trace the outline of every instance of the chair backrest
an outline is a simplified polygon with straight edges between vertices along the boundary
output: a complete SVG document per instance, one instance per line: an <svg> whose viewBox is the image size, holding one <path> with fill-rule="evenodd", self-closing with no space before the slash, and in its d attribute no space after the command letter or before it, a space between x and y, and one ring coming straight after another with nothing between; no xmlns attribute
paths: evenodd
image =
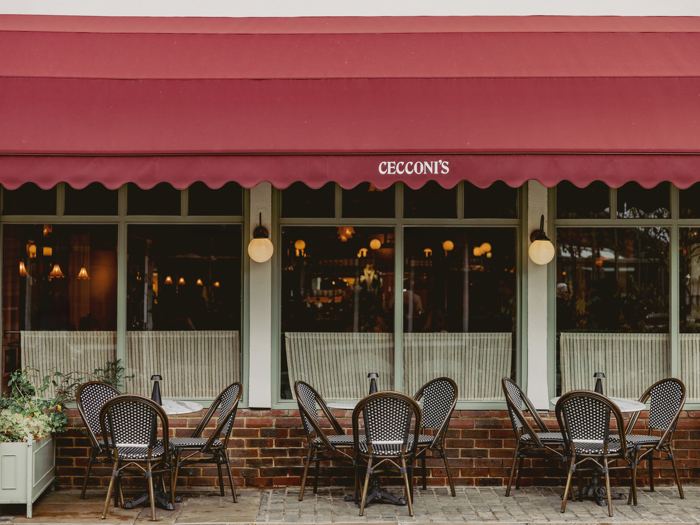
<svg viewBox="0 0 700 525"><path fill-rule="evenodd" d="M97 381L92 381L84 384L79 387L76 397L77 405L80 413L86 425L90 439L94 448L101 449L96 436L102 433L100 421L100 411L104 404L111 399L121 394L117 389L105 383Z"/></svg>
<svg viewBox="0 0 700 525"><path fill-rule="evenodd" d="M672 378L666 378L655 383L646 390L639 399L640 402L650 404L648 425L649 431L657 430L662 431L661 444L675 431L675 427L685 403L686 395L686 389L684 383L678 379ZM637 411L630 419L627 429L627 433L631 433L639 415Z"/></svg>
<svg viewBox="0 0 700 525"><path fill-rule="evenodd" d="M302 422L310 446L313 444L314 436L319 437L326 447L331 448L335 448L330 442L321 427L319 422L317 405L319 406L337 434L345 434L337 421L328 408L324 400L313 387L303 381L296 381L294 386L295 396L296 396Z"/></svg>
<svg viewBox="0 0 700 525"><path fill-rule="evenodd" d="M611 419L614 418L618 429L615 433L624 431L624 420L620 411L613 401L603 395L590 391L579 390L565 393L559 400L555 408L556 415L564 440L566 451L575 452L574 444L576 443L584 445L588 443L601 445L604 453L608 452L608 445L611 441L610 437ZM623 438L620 442L622 455L627 455L626 442Z"/></svg>
<svg viewBox="0 0 700 525"><path fill-rule="evenodd" d="M385 456L390 455L400 455L393 452L399 450L401 455L414 454L418 443L422 421L421 410L417 402L410 397L398 392L384 391L369 395L360 401L353 412L353 432L356 450L359 450L359 438L360 434L359 421L361 415L363 419L365 435L369 454ZM411 429L413 419L415 423Z"/></svg>
<svg viewBox="0 0 700 525"><path fill-rule="evenodd" d="M458 396L458 388L456 383L452 379L445 377L441 377L430 381L421 387L414 396L414 400L418 402L423 401L422 408L422 429L430 428L436 430L431 446L441 439L444 434L448 429L450 418L455 408Z"/></svg>
<svg viewBox="0 0 700 525"><path fill-rule="evenodd" d="M169 429L167 417L161 406L154 401L146 397L132 394L123 394L111 399L105 403L100 412L100 419L103 436L111 459L116 459L116 446L148 449L148 458L158 439L162 439L163 443L163 449L167 452L169 448ZM159 426L162 434L159 438Z"/></svg>
<svg viewBox="0 0 700 525"><path fill-rule="evenodd" d="M507 376L502 379L502 388L505 396L510 419L512 424L516 439L520 439L524 435L529 435L532 442L539 446L543 446L537 435L536 431L525 416L524 410L527 410L535 421L541 432L548 432L549 430L545 423L540 417L532 403L519 386Z"/></svg>
<svg viewBox="0 0 700 525"><path fill-rule="evenodd" d="M242 392L242 384L239 382L234 382L223 390L211 406L209 410L200 423L201 430L195 432L198 436L202 432L204 428L208 423L218 406L219 414L216 427L204 448L209 449L214 443L216 439L220 439L226 449L235 420L238 406Z"/></svg>

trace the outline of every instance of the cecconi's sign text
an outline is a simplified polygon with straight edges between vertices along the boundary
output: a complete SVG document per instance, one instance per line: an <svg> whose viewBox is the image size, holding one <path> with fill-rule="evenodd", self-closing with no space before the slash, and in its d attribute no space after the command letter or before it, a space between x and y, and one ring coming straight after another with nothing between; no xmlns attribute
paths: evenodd
<svg viewBox="0 0 700 525"><path fill-rule="evenodd" d="M449 161L438 160L434 161L385 161L380 163L378 167L379 174L389 174L393 175L398 174L400 175L405 174L410 175L415 174L419 175L426 174L445 174L449 173Z"/></svg>

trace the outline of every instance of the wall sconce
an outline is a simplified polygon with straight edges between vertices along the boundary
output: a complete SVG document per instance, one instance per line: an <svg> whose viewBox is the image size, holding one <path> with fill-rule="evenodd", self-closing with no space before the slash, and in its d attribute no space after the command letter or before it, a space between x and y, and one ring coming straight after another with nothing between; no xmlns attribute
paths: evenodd
<svg viewBox="0 0 700 525"><path fill-rule="evenodd" d="M296 255L297 257L302 256L304 256L304 250L306 245L304 241L300 239L295 242L294 246L296 251Z"/></svg>
<svg viewBox="0 0 700 525"><path fill-rule="evenodd" d="M491 245L487 242L485 242L480 246L481 252L485 254L490 252L492 248Z"/></svg>
<svg viewBox="0 0 700 525"><path fill-rule="evenodd" d="M51 257L53 253L53 251L52 247L46 246L44 246L42 250L42 253L44 257Z"/></svg>
<svg viewBox="0 0 700 525"><path fill-rule="evenodd" d="M378 239L372 239L369 244L369 247L373 250L377 250L381 248L381 241Z"/></svg>
<svg viewBox="0 0 700 525"><path fill-rule="evenodd" d="M542 215L539 229L532 232L530 237L531 243L529 250L529 256L534 263L540 265L547 265L553 258L555 253L553 245L544 232L544 215Z"/></svg>
<svg viewBox="0 0 700 525"><path fill-rule="evenodd" d="M483 253L480 247L474 247L473 250L473 255L476 257L478 257L482 255Z"/></svg>
<svg viewBox="0 0 700 525"><path fill-rule="evenodd" d="M19 265L19 273L21 277L27 277L28 275L24 261L25 260L20 260Z"/></svg>
<svg viewBox="0 0 700 525"><path fill-rule="evenodd" d="M164 279L164 284L168 285L172 285L173 283L171 276L166 276L165 281Z"/></svg>
<svg viewBox="0 0 700 525"><path fill-rule="evenodd" d="M27 252L30 259L36 258L37 254L37 247L34 243L30 241L30 242L27 246Z"/></svg>
<svg viewBox="0 0 700 525"><path fill-rule="evenodd" d="M267 261L272 257L274 250L273 244L270 240L268 231L261 223L261 214L260 212L259 226L255 228L253 235L248 247L248 254L252 260L259 263L263 263Z"/></svg>

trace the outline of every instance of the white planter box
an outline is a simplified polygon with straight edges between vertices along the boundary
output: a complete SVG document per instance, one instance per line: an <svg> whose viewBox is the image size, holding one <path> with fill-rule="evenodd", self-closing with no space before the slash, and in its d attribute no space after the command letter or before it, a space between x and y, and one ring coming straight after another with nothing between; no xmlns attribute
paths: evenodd
<svg viewBox="0 0 700 525"><path fill-rule="evenodd" d="M32 517L32 503L53 483L55 476L55 437L51 437L38 442L35 442L31 435L29 441L14 443L0 443L0 504L26 504L28 518Z"/></svg>

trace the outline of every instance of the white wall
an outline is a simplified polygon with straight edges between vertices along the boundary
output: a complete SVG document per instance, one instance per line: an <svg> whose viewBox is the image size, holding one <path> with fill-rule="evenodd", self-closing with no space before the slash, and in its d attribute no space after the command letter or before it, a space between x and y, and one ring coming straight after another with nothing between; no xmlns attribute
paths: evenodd
<svg viewBox="0 0 700 525"><path fill-rule="evenodd" d="M698 0L536 0L491 0L487 1L461 0L395 0L380 2L373 0L358 0L354 2L323 0L299 0L295 2L287 0L238 1L224 0L204 0L197 2L190 0L3 0L0 4L0 14L40 14L108 16L159 16L248 17L351 16L448 16L563 15L591 16L595 15L628 16L700 16L700 4Z"/></svg>

